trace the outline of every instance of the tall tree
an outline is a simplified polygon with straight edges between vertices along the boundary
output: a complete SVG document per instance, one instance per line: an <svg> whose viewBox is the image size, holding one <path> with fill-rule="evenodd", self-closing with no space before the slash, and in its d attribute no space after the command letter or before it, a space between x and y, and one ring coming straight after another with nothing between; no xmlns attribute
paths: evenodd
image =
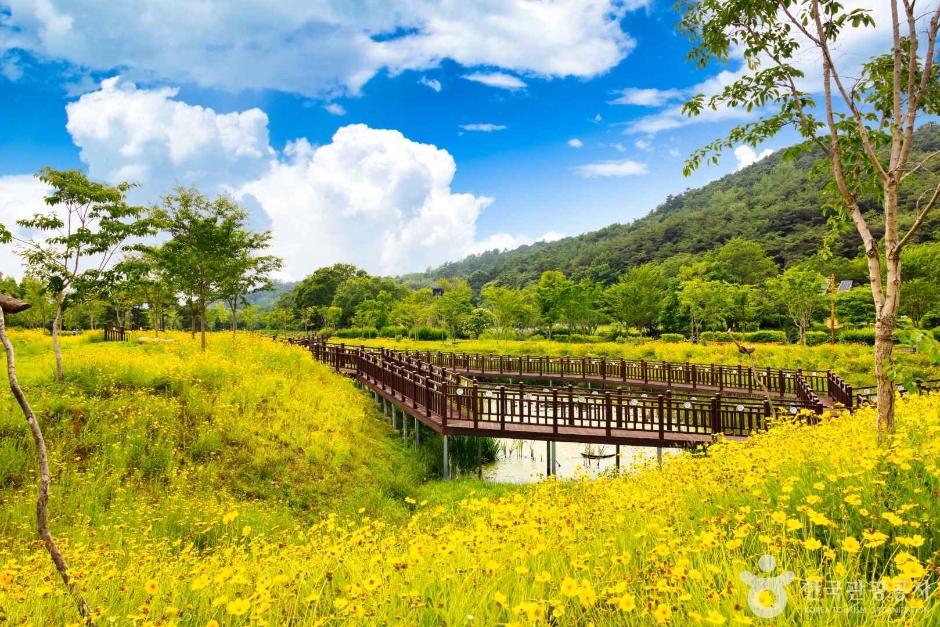
<svg viewBox="0 0 940 627"><path fill-rule="evenodd" d="M259 254L270 246L271 231L253 232L243 226L235 231L234 235L237 254L223 263L221 269L222 274L219 284L219 294L225 301L231 313L231 329L234 336L237 330L237 317L238 305L244 301L246 296L256 292L273 288L270 274L282 268L282 260L276 256Z"/></svg>
<svg viewBox="0 0 940 627"><path fill-rule="evenodd" d="M914 131L920 114L940 114L940 71L937 64L937 37L940 30L940 6L918 7L916 0L882 0L890 4L891 50L858 69L847 67L838 52L840 45L858 29L874 27L874 20L867 9L846 10L838 0L680 0L681 29L694 42L689 57L701 68L714 61L725 63L732 54L744 55L744 69L715 96L697 95L684 105L685 113L696 116L709 109L734 108L765 112L758 120L738 125L726 136L693 153L685 165L688 174L704 161L716 161L720 152L741 143L756 147L785 128L792 128L808 140L803 149L817 147L826 155L824 164L833 174L832 185L828 187L830 205L844 221L852 221L864 245L876 315L875 369L880 430L895 430L895 389L891 378L893 341L901 294L901 253L940 198L940 183L932 184L916 202L915 219L904 231L899 221L899 200L903 187L922 174L932 154L922 162L911 163ZM824 101L818 106L805 75L796 62L812 53L819 56L818 76ZM863 213L863 202L878 202L885 235L880 242Z"/></svg>
<svg viewBox="0 0 940 627"><path fill-rule="evenodd" d="M199 320L202 351L206 350L206 309L211 302L224 296L223 288L230 276L229 267L231 260L240 258L247 213L228 197L220 196L211 200L194 187L178 187L170 194L164 196L160 206L154 209L154 215L161 229L171 236L162 246L149 248L148 252L156 259L177 292L182 294L190 304L193 313Z"/></svg>
<svg viewBox="0 0 940 627"><path fill-rule="evenodd" d="M497 342L502 340L506 329L511 328L521 320L525 312L525 304L523 291L502 286L488 285L482 289L481 293L487 308L493 316L489 323L496 329Z"/></svg>
<svg viewBox="0 0 940 627"><path fill-rule="evenodd" d="M36 214L31 218L16 221L19 226L47 235L27 240L18 238L19 252L31 274L42 281L53 298L55 310L52 327L52 338L56 362L56 382L63 379L62 357L59 339L64 313L71 301L91 296L102 288L116 253L122 249L128 238L153 233L152 221L143 217L144 208L127 204L126 194L135 184L123 182L113 186L92 181L80 170L58 171L46 166L36 176L52 189L44 201L52 210L46 214Z"/></svg>
<svg viewBox="0 0 940 627"><path fill-rule="evenodd" d="M457 278L449 281L442 279L439 284L444 291L443 295L437 297L435 308L438 316L448 331L452 343L456 341L457 335L465 320L471 313L473 308L471 302L472 291L467 282Z"/></svg>
<svg viewBox="0 0 940 627"><path fill-rule="evenodd" d="M655 264L649 263L630 269L620 277L619 281L608 289L605 294L606 310L611 319L619 323L625 330L630 327L652 331L658 320L666 298L667 284L661 269Z"/></svg>
<svg viewBox="0 0 940 627"><path fill-rule="evenodd" d="M781 275L768 281L768 290L777 301L779 306L785 309L791 319L797 327L799 334L799 343L806 344L806 332L814 314L824 309L825 301L823 293L825 287L825 279L819 274L812 271L794 267L790 268Z"/></svg>

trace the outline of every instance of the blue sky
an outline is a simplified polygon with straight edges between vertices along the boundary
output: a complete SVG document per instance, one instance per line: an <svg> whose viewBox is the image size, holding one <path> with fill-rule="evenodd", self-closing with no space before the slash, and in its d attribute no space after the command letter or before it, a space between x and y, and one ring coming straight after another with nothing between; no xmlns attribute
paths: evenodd
<svg viewBox="0 0 940 627"><path fill-rule="evenodd" d="M275 251L286 259L285 278L297 279L326 263L350 261L377 273L416 271L481 250L585 232L643 216L670 194L701 185L796 139L784 133L768 145L727 154L720 165L683 178L681 164L690 151L727 132L742 114L724 111L693 124L676 114L684 96L713 89L739 68L739 60L701 72L685 61L688 43L676 33L673 3L657 0L583 0L438 3L257 2L189 4L182 0L128 2L106 12L92 0L0 0L0 204L0 222L8 223L41 207L42 186L26 177L44 166L87 169L95 179L140 181L133 200L149 205L175 184L196 184L207 193L231 192L254 212L257 224L273 228ZM884 40L881 32L847 43L845 58L864 58ZM19 274L13 255L2 255L3 273ZM103 19L123 28L100 29Z"/></svg>

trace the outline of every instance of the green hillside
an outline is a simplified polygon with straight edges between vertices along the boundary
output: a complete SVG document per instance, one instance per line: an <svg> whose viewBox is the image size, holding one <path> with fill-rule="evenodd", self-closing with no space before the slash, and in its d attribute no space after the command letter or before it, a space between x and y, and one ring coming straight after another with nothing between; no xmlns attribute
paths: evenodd
<svg viewBox="0 0 940 627"><path fill-rule="evenodd" d="M817 153L805 153L793 160L785 160L780 150L753 165L696 189L669 197L647 216L627 224L614 224L600 230L550 243L539 243L504 252L491 251L400 278L413 287L428 286L441 278L462 277L476 290L492 280L509 286L522 286L537 282L543 271L560 270L574 279L585 277L607 284L628 268L649 261L662 261L681 253L699 254L716 248L735 236L759 242L780 265L785 267L815 255L829 228L818 196L826 178L809 176L813 163L821 156ZM914 164L927 153L940 149L940 125L930 122L916 131ZM840 236L833 245L833 253L850 258L860 254L860 241L853 228ZM940 230L940 216L935 212L918 233L916 241L935 239ZM907 190L902 207L908 215L921 188L913 184ZM869 220L878 234L876 205L870 204Z"/></svg>

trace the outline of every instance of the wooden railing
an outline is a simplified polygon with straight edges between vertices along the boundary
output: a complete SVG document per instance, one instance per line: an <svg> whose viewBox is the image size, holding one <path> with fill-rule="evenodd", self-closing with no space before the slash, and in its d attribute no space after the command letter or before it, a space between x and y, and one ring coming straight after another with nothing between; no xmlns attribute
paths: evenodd
<svg viewBox="0 0 940 627"><path fill-rule="evenodd" d="M104 327L104 341L126 341L128 337L126 330L122 327L111 327L113 328Z"/></svg>
<svg viewBox="0 0 940 627"><path fill-rule="evenodd" d="M729 366L699 363L576 357L527 356L405 350L396 352L404 358L411 358L427 364L482 377L518 377L548 379L580 379L610 383L654 384L665 387L708 388L712 391L722 392L728 389L751 393L761 392L761 382L774 394L780 397L794 396L801 400L813 401L809 393L832 397L834 401L850 409L853 404L852 388L832 371L810 371L766 368L755 372L744 366ZM324 343L314 338L302 338L291 341L308 347L318 346L336 346L346 350L346 345ZM390 351L382 348L368 348L359 346L359 350L371 352ZM802 383L797 383L797 374L802 375Z"/></svg>
<svg viewBox="0 0 940 627"><path fill-rule="evenodd" d="M589 432L615 439L626 433L646 433L661 440L675 434L706 436L718 435L745 436L756 430L764 430L772 413L769 401L753 398L734 398L718 392L700 398L690 391L667 390L657 394L621 389L592 389L582 386L481 383L466 376L466 371L477 371L456 359L457 370L421 358L416 353L291 340L308 347L316 359L355 376L411 413L439 426L443 433L474 433L507 437L531 437L534 432L525 428L541 427L541 437L572 437ZM820 414L823 406L801 371L794 371L794 389L798 399L787 403L790 414L806 407ZM511 374L503 367L502 376ZM543 364L553 363L543 358Z"/></svg>

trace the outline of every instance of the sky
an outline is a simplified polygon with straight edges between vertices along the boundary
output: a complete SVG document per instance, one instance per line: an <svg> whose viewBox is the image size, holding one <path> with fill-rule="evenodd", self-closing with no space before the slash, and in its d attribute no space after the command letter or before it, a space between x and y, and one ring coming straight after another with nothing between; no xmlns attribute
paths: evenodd
<svg viewBox="0 0 940 627"><path fill-rule="evenodd" d="M208 195L230 194L250 211L252 227L273 231L273 252L286 261L280 279L299 280L320 266L347 261L374 273L393 275L422 270L478 252L570 236L639 218L673 195L743 167L798 139L786 132L761 147L736 146L716 165L684 178L681 165L691 152L760 113L723 110L691 120L680 113L683 100L696 93L713 93L743 69L740 57L702 71L686 61L690 43L674 30L678 18L671 0L279 0L129 0L118 4L87 0L0 0L0 222L12 229L16 220L43 210L44 187L33 175L42 167L85 169L95 180L138 182L130 201L151 206L176 185L195 185ZM840 61L850 67L888 48L890 33L882 26L852 34L839 48ZM886 24L886 0L853 0L846 5L873 8L877 24ZM22 271L12 249L0 251L0 272L18 277ZM805 56L809 84L819 60Z"/></svg>

